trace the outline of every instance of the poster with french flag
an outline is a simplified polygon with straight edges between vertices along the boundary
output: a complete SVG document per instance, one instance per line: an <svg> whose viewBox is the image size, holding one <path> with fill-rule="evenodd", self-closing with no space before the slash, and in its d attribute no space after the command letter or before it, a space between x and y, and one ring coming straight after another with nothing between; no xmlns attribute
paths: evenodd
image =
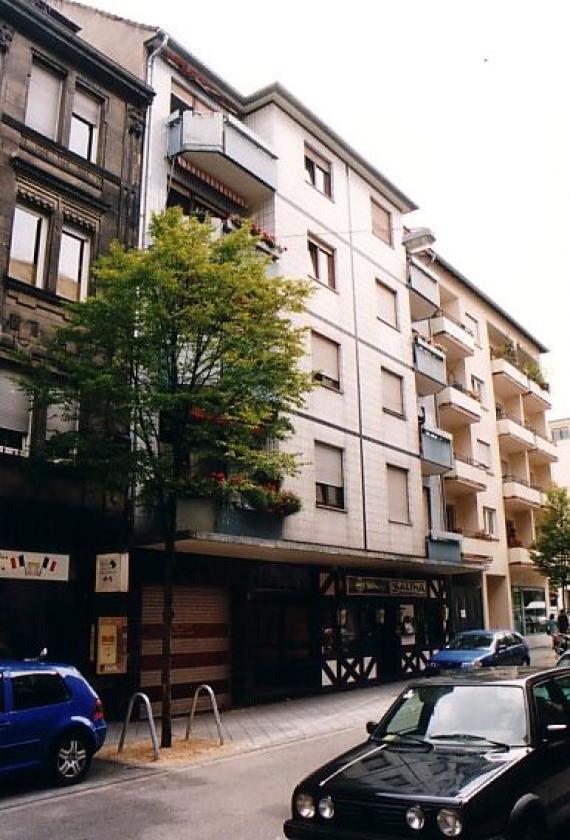
<svg viewBox="0 0 570 840"><path fill-rule="evenodd" d="M0 579L5 578L31 580L69 581L69 555L33 552L0 548Z"/></svg>

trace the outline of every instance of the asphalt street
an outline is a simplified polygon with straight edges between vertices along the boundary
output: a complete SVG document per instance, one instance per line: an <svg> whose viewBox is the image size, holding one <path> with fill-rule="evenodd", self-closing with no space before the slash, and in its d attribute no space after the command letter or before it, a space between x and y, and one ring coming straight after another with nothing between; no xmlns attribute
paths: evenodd
<svg viewBox="0 0 570 840"><path fill-rule="evenodd" d="M66 791L31 787L26 791L15 785L0 797L0 837L4 840L146 840L282 840L281 825L289 814L291 791L298 780L328 759L366 738L364 727L232 757L207 765L179 770L145 772L111 768L102 762L95 762L91 778L86 784Z"/></svg>

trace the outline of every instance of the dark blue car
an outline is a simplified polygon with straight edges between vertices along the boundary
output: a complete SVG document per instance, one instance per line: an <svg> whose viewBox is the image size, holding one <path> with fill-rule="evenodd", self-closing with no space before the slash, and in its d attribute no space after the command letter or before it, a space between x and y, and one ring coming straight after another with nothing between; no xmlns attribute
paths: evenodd
<svg viewBox="0 0 570 840"><path fill-rule="evenodd" d="M426 669L428 674L436 674L442 671L458 669L468 669L486 667L530 664L530 650L525 640L520 634L507 630L471 630L460 633L453 638L448 645L437 653L433 655Z"/></svg>
<svg viewBox="0 0 570 840"><path fill-rule="evenodd" d="M38 662L0 661L0 776L22 770L45 769L57 783L67 785L80 781L88 772L92 757L105 741L106 727L101 700L75 667Z"/></svg>

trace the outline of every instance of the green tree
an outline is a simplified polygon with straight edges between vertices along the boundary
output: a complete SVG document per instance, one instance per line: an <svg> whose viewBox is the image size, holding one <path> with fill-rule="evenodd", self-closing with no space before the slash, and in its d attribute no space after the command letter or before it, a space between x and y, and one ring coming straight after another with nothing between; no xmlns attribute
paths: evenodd
<svg viewBox="0 0 570 840"><path fill-rule="evenodd" d="M96 294L67 308L66 321L48 342L46 364L29 370L33 399L63 407L64 415L78 417L77 431L57 434L48 441L48 453L84 469L91 478L109 489L135 488L137 506L142 503L157 514L165 549L162 676L162 747L171 746L171 646L177 505L180 495L218 495L253 492L264 484L278 490L282 478L298 469L297 457L266 445L268 440L284 440L293 430L287 413L302 406L311 378L297 367L303 352L303 332L296 317L303 310L309 290L307 282L273 276L267 271L271 260L256 247L259 240L248 224L224 236L216 236L210 223L184 217L176 207L154 217L151 230L153 244L147 251L127 251L117 244L93 268Z"/></svg>
<svg viewBox="0 0 570 840"><path fill-rule="evenodd" d="M553 588L562 588L564 606L566 606L566 588L570 575L570 501L566 488L553 487L546 491L547 500L544 508L539 516L536 529L536 539L531 552L531 558L538 571L548 579L550 584Z"/></svg>

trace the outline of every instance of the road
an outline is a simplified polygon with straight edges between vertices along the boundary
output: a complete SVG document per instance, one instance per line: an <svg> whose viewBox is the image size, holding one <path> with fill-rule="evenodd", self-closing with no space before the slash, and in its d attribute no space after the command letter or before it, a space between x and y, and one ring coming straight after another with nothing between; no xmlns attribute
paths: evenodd
<svg viewBox="0 0 570 840"><path fill-rule="evenodd" d="M233 757L208 765L193 768L144 772L115 768L95 761L91 777L84 785L65 791L36 787L23 791L21 786L3 792L0 801L0 837L4 840L146 840L282 840L281 825L289 813L290 796L294 786L307 772L367 736L361 728Z"/></svg>

